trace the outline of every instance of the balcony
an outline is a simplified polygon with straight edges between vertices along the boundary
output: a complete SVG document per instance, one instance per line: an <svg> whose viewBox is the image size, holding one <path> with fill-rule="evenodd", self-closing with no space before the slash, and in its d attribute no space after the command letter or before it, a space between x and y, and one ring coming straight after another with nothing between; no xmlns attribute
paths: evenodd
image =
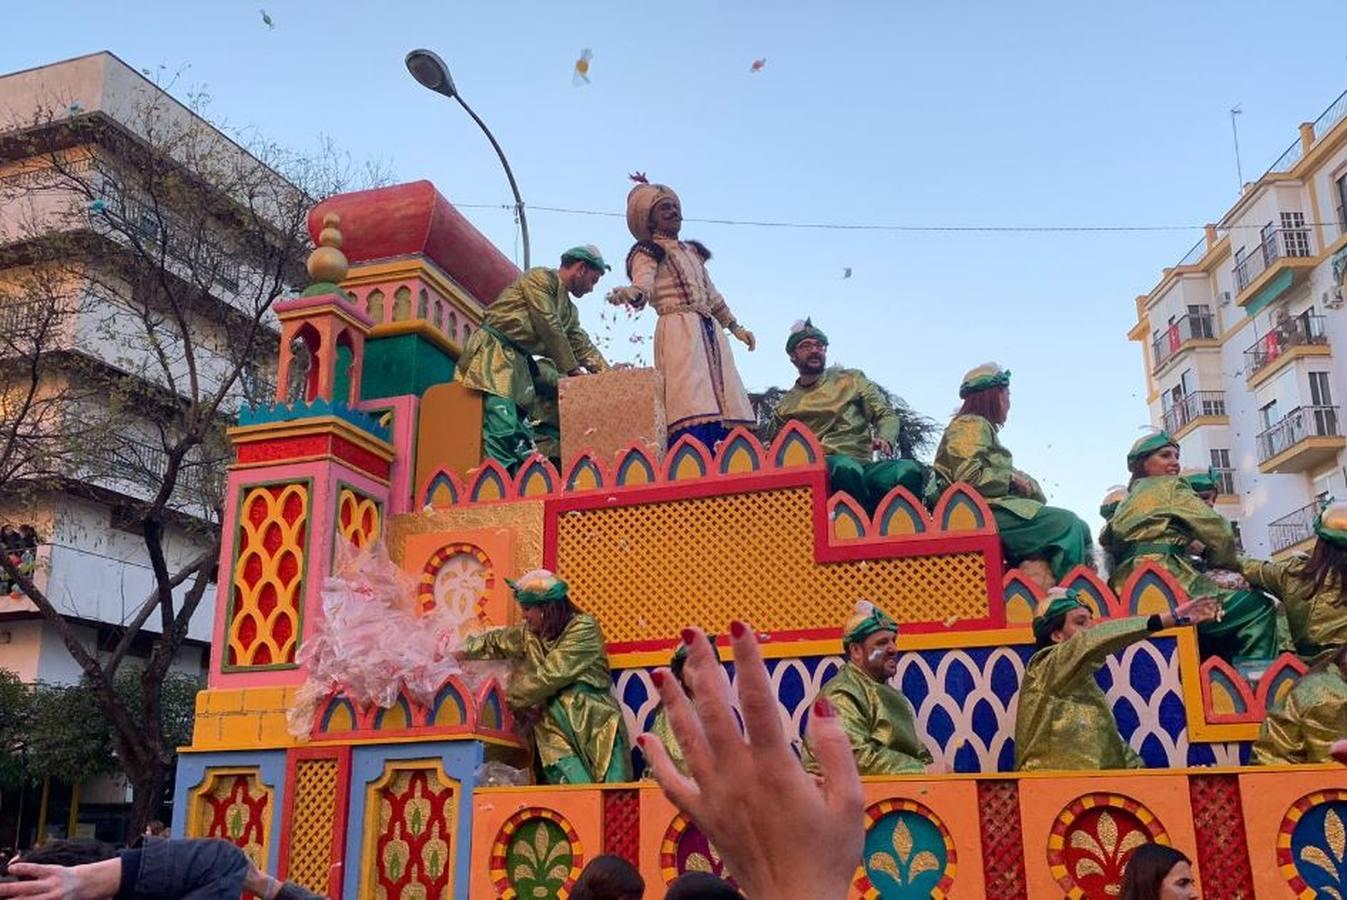
<svg viewBox="0 0 1347 900"><path fill-rule="evenodd" d="M1240 306L1263 306L1305 279L1315 263L1311 230L1303 227L1284 227L1265 231L1260 244L1237 260L1234 267L1237 301Z"/></svg>
<svg viewBox="0 0 1347 900"><path fill-rule="evenodd" d="M1321 502L1317 501L1269 523L1269 544L1274 555L1292 552L1301 548L1297 546L1312 541L1314 537L1313 527L1316 519L1323 506Z"/></svg>
<svg viewBox="0 0 1347 900"><path fill-rule="evenodd" d="M1213 315L1186 315L1169 324L1166 329L1152 344L1153 371L1158 372L1172 359L1198 342L1211 342L1203 345L1217 347L1219 343L1215 338L1215 324Z"/></svg>
<svg viewBox="0 0 1347 900"><path fill-rule="evenodd" d="M1244 352L1244 368L1246 380L1250 388L1255 387L1296 359L1308 356L1329 356L1331 352L1325 330L1325 316L1303 314L1291 319L1283 319L1270 331L1264 335Z"/></svg>
<svg viewBox="0 0 1347 900"><path fill-rule="evenodd" d="M1224 392L1216 391L1199 391L1186 395L1163 412L1164 429L1173 437L1178 438L1202 424L1228 424Z"/></svg>
<svg viewBox="0 0 1347 900"><path fill-rule="evenodd" d="M1335 406L1303 406L1295 409L1274 425L1256 436L1260 471L1265 474L1303 472L1332 462L1347 443L1342 436L1339 409Z"/></svg>

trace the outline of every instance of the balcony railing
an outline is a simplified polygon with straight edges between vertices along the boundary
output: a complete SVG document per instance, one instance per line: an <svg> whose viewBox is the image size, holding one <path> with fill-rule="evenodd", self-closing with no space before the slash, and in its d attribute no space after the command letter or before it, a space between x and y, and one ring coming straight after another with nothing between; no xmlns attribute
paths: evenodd
<svg viewBox="0 0 1347 900"><path fill-rule="evenodd" d="M1279 552L1311 538L1315 520L1325 504L1316 501L1269 523L1269 540L1273 554Z"/></svg>
<svg viewBox="0 0 1347 900"><path fill-rule="evenodd" d="M1273 362L1289 349L1298 346L1327 344L1324 316L1303 314L1294 318L1283 320L1245 351L1245 377L1251 376Z"/></svg>
<svg viewBox="0 0 1347 900"><path fill-rule="evenodd" d="M1159 368L1180 350L1185 342L1196 339L1213 339L1215 335L1214 317L1208 313L1203 315L1185 315L1167 326L1157 339L1153 340L1153 360L1155 369Z"/></svg>
<svg viewBox="0 0 1347 900"><path fill-rule="evenodd" d="M1295 409L1274 425L1257 436L1258 455L1260 464L1274 457L1301 442L1313 437L1341 437L1339 409L1335 406L1303 406Z"/></svg>
<svg viewBox="0 0 1347 900"><path fill-rule="evenodd" d="M1277 228L1265 233L1261 244L1237 262L1234 269L1237 291L1242 292L1266 270L1282 257L1301 258L1313 256L1310 230L1306 228Z"/></svg>
<svg viewBox="0 0 1347 900"><path fill-rule="evenodd" d="M1199 391L1186 395L1163 412L1164 429L1172 434L1178 431L1197 418L1205 416L1226 416L1226 409L1224 392L1216 391Z"/></svg>

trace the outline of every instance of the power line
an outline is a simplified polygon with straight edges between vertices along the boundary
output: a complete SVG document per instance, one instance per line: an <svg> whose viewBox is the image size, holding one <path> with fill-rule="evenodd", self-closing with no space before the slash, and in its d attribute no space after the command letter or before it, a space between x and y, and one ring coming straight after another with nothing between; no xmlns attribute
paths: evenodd
<svg viewBox="0 0 1347 900"><path fill-rule="evenodd" d="M1203 231L1207 225L1183 224L1140 225L950 225L794 222L717 218L685 218L686 223L786 229L927 233L1111 233ZM561 214L613 218L625 218L624 212L535 205L528 205L529 210ZM454 203L457 209L497 209L514 211L512 204ZM1235 226L1220 226L1218 231L1261 230L1263 226L1250 224ZM1301 228L1341 226L1338 222L1307 222Z"/></svg>

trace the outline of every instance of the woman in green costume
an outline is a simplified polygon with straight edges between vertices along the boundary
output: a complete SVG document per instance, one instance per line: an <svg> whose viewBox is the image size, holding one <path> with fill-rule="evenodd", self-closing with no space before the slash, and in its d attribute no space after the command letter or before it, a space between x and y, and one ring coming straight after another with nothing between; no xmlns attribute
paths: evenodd
<svg viewBox="0 0 1347 900"><path fill-rule="evenodd" d="M1251 752L1250 763L1255 765L1320 763L1330 761L1330 747L1347 733L1347 645L1327 655L1299 680L1280 706L1269 711Z"/></svg>
<svg viewBox="0 0 1347 900"><path fill-rule="evenodd" d="M1014 468L1011 453L998 441L997 432L1006 420L1010 407L1009 372L990 362L967 373L959 387L963 405L944 432L935 457L932 476L928 482L926 500L932 509L952 482L965 482L977 490L988 502L997 524L1007 564L1018 567L1044 588L1050 587L1077 565L1086 564L1091 558L1092 540L1089 527L1071 511L1045 505L1045 497L1036 480Z"/></svg>
<svg viewBox="0 0 1347 900"><path fill-rule="evenodd" d="M1335 503L1322 512L1315 522L1316 543L1308 558L1294 558L1279 562L1244 559L1240 570L1249 583L1278 597L1283 604L1297 653L1307 658L1347 645L1347 548L1347 503Z"/></svg>
<svg viewBox="0 0 1347 900"><path fill-rule="evenodd" d="M510 584L525 622L468 637L457 655L470 659L507 659L515 663L505 690L508 703L532 722L532 733L547 784L581 784L628 781L631 777L631 760L621 710L611 695L611 674L599 623L593 616L579 611L570 601L566 583L542 568L526 574Z"/></svg>
<svg viewBox="0 0 1347 900"><path fill-rule="evenodd" d="M1167 570L1191 597L1212 596L1221 600L1221 616L1197 629L1202 657L1217 655L1231 661L1265 662L1280 653L1276 607L1269 598L1254 590L1225 588L1198 568L1238 570L1235 539L1229 521L1206 504L1180 474L1179 446L1166 432L1157 432L1139 439L1128 452L1127 463L1132 476L1128 496L1114 512L1101 542L1113 550L1116 564L1109 581L1114 591L1120 593L1133 572L1147 561Z"/></svg>

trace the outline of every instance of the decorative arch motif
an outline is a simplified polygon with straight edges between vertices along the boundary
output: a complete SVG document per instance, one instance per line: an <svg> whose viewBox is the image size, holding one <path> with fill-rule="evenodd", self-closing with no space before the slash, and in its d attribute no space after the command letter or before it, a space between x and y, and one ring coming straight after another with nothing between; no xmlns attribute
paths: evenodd
<svg viewBox="0 0 1347 900"><path fill-rule="evenodd" d="M586 451L576 459L567 475L565 486L567 492L574 493L602 488L605 484L606 480L601 466L590 452Z"/></svg>
<svg viewBox="0 0 1347 900"><path fill-rule="evenodd" d="M719 444L716 456L717 471L722 475L745 474L762 470L765 452L760 442L749 432L741 427L737 427Z"/></svg>
<svg viewBox="0 0 1347 900"><path fill-rule="evenodd" d="M894 488L881 502L877 508L874 518L874 530L878 535L887 537L913 535L926 533L934 524L922 504L907 490L900 486Z"/></svg>
<svg viewBox="0 0 1347 900"><path fill-rule="evenodd" d="M344 539L357 549L361 549L378 538L382 526L381 504L376 500L360 493L348 486L342 484L338 496L336 528L339 538Z"/></svg>
<svg viewBox="0 0 1347 900"><path fill-rule="evenodd" d="M437 507L455 505L464 495L464 491L454 474L441 468L429 479L421 493L421 505Z"/></svg>
<svg viewBox="0 0 1347 900"><path fill-rule="evenodd" d="M734 884L734 880L726 871L719 853L690 819L680 812L674 818L666 830L661 842L660 857L661 875L666 885L671 884L678 876L690 871L709 872Z"/></svg>
<svg viewBox="0 0 1347 900"><path fill-rule="evenodd" d="M664 471L664 479L669 482L683 481L705 477L712 469L712 461L710 455L701 442L696 440L690 435L684 435L675 443L666 456Z"/></svg>
<svg viewBox="0 0 1347 900"><path fill-rule="evenodd" d="M269 850L270 824L274 809L274 788L263 784L259 767L208 769L201 783L190 797L188 830L189 836L222 838L238 846L258 868L266 869Z"/></svg>
<svg viewBox="0 0 1347 900"><path fill-rule="evenodd" d="M514 900L518 898L549 898L566 897L574 886L583 867L583 849L577 832L568 820L558 812L540 807L528 807L514 814L504 823L493 844L489 865L489 876L501 900Z"/></svg>
<svg viewBox="0 0 1347 900"><path fill-rule="evenodd" d="M941 900L949 895L957 869L957 854L952 837L944 824L930 809L915 801L904 799L888 799L870 806L866 811L866 833L861 869L855 881L855 887L866 900L924 900L930 898Z"/></svg>
<svg viewBox="0 0 1347 900"><path fill-rule="evenodd" d="M1051 873L1069 898L1119 896L1126 864L1137 847L1149 842L1170 845L1168 834L1157 818L1141 804L1125 796L1109 793L1092 793L1080 797L1068 804L1055 819L1048 841L1047 859Z"/></svg>
<svg viewBox="0 0 1347 900"><path fill-rule="evenodd" d="M1316 898L1347 897L1347 790L1334 789L1309 793L1291 805L1283 819L1279 832L1277 846L1277 864L1292 893L1302 900Z"/></svg>
<svg viewBox="0 0 1347 900"><path fill-rule="evenodd" d="M421 760L390 760L386 762L382 776L367 788L364 843L365 877L361 896L405 900L453 895L453 845L456 838L458 782L447 776L439 759Z"/></svg>
<svg viewBox="0 0 1347 900"><path fill-rule="evenodd" d="M300 635L304 574L307 557L307 531L311 484L307 481L247 487L238 509L235 537L236 552L226 630L225 668L230 669L293 665Z"/></svg>
<svg viewBox="0 0 1347 900"><path fill-rule="evenodd" d="M455 542L446 545L431 556L423 568L418 591L421 612L429 612L438 605L449 607L455 615L464 620L470 617L486 622L485 604L496 583L496 575L490 558L476 545L463 542Z"/></svg>

